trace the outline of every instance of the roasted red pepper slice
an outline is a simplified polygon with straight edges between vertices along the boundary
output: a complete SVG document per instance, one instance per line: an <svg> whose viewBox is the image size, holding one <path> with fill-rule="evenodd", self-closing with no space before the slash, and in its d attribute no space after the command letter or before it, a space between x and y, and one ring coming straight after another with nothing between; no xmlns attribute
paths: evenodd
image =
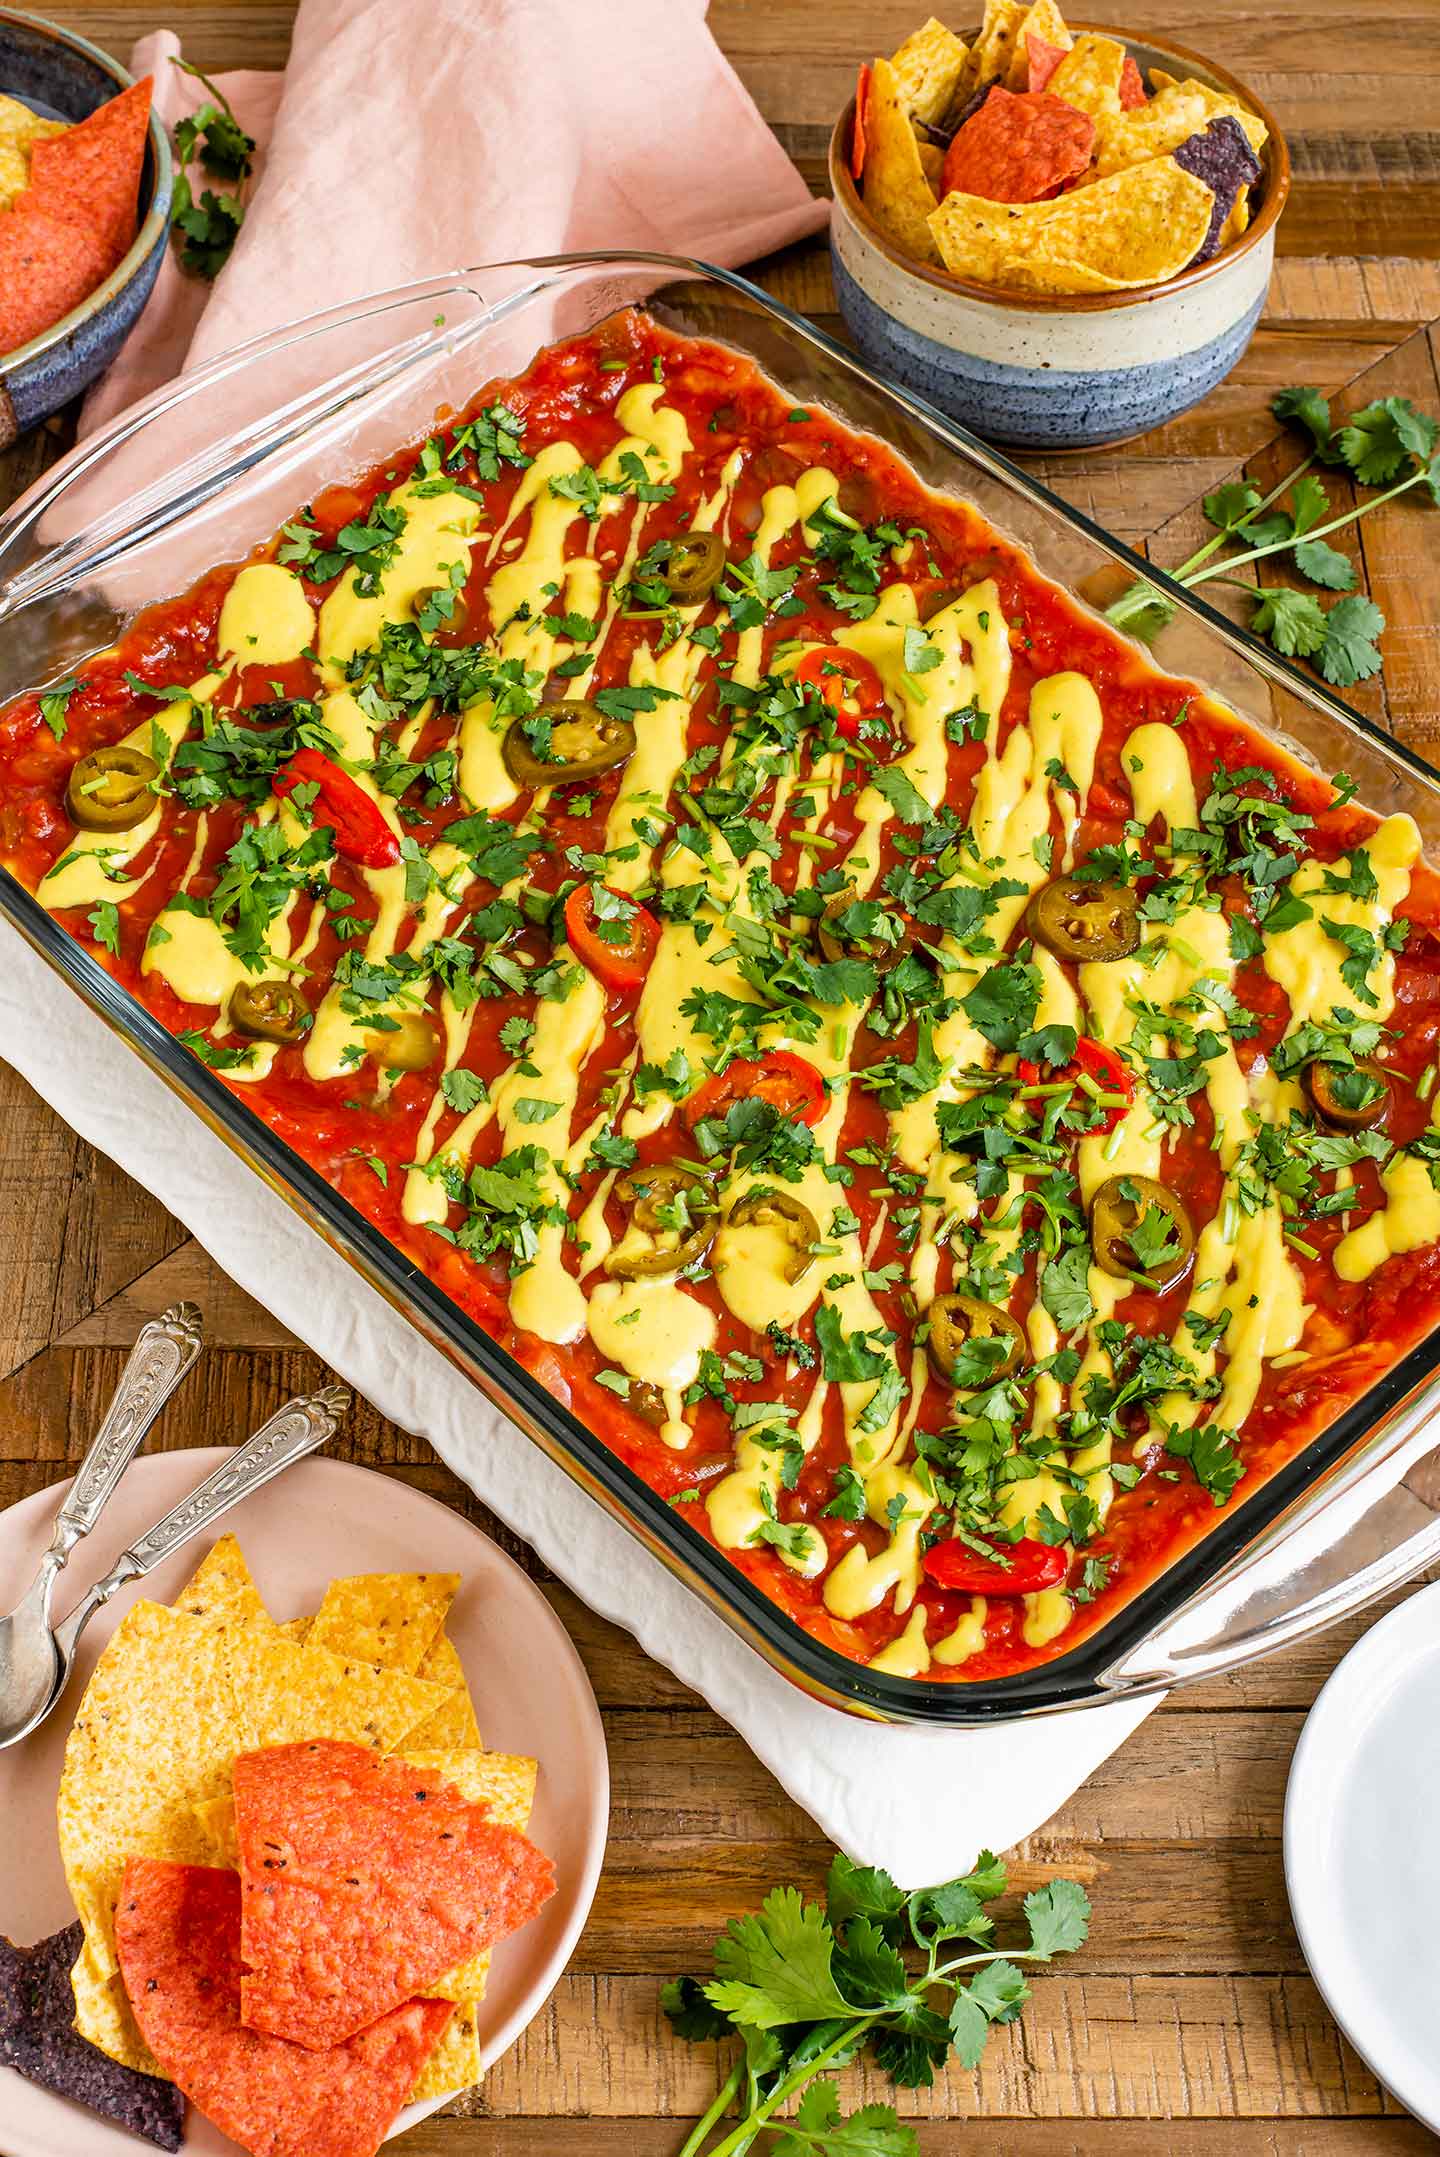
<svg viewBox="0 0 1440 2157"><path fill-rule="evenodd" d="M314 748L302 746L272 780L273 792L284 799L299 787L313 785L320 789L309 811L314 824L333 829L336 852L343 858L370 869L393 867L401 858L399 840L388 824L380 808L342 768Z"/></svg>
<svg viewBox="0 0 1440 2157"><path fill-rule="evenodd" d="M1121 1096L1118 1102L1097 1111L1103 1119L1087 1136L1109 1136L1121 1121L1133 1099L1134 1078L1118 1052L1090 1037L1081 1036L1077 1041L1073 1058L1049 1076L1047 1082L1062 1083L1083 1075L1107 1094ZM1017 1061L1017 1075L1026 1086L1041 1084L1040 1067L1026 1058Z"/></svg>
<svg viewBox="0 0 1440 2157"><path fill-rule="evenodd" d="M862 63L858 70L850 159L850 172L857 184L862 178L868 143L868 113L872 72L870 66Z"/></svg>
<svg viewBox="0 0 1440 2157"><path fill-rule="evenodd" d="M597 920L595 886L584 882L573 889L565 900L564 917L568 940L577 957L608 989L631 992L643 985L660 938L660 924L646 908L626 894L608 886L598 887L619 903L620 912ZM607 937L601 928L620 934Z"/></svg>
<svg viewBox="0 0 1440 2157"><path fill-rule="evenodd" d="M1069 1559L1065 1546L1049 1546L1025 1537L1012 1545L995 1545L999 1556L988 1559L958 1538L936 1544L924 1553L923 1568L926 1577L939 1588L992 1596L1018 1596L1058 1585L1067 1574Z"/></svg>
<svg viewBox="0 0 1440 2157"><path fill-rule="evenodd" d="M706 1119L722 1119L737 1100L753 1097L768 1102L782 1114L812 1127L822 1114L826 1100L824 1080L817 1068L795 1053L779 1049L760 1061L736 1059L720 1074L709 1079L686 1102L683 1114L690 1129Z"/></svg>
<svg viewBox="0 0 1440 2157"><path fill-rule="evenodd" d="M833 713L836 732L845 740L857 739L862 717L883 716L889 711L881 679L871 662L842 647L834 644L814 647L803 655L792 671L791 680L802 686L814 686Z"/></svg>

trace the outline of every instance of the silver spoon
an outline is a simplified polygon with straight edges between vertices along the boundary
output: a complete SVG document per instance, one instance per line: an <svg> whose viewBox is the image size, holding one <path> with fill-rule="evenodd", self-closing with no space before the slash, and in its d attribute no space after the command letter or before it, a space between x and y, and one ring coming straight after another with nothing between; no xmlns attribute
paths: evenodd
<svg viewBox="0 0 1440 2157"><path fill-rule="evenodd" d="M122 1586L144 1575L293 1463L321 1446L333 1435L351 1402L349 1392L332 1384L286 1403L238 1449L121 1555L108 1573L93 1585L51 1635L55 1669L51 1690L23 1721L11 1716L9 1700L0 1696L0 1749L19 1741L44 1720L64 1692L72 1668L78 1640L89 1620Z"/></svg>
<svg viewBox="0 0 1440 2157"><path fill-rule="evenodd" d="M92 1531L120 1479L164 1405L193 1366L203 1347L200 1312L193 1304L180 1303L142 1327L102 1424L82 1461L32 1585L15 1609L0 1620L0 1747L25 1734L45 1712L54 1694L59 1670L50 1622L50 1609L55 1583L75 1546Z"/></svg>

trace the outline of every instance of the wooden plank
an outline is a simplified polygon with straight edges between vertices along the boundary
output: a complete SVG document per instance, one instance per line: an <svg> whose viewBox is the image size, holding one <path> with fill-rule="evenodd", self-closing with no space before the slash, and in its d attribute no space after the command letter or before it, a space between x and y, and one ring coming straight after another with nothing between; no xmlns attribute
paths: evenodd
<svg viewBox="0 0 1440 2157"><path fill-rule="evenodd" d="M948 2070L930 2091L893 2093L901 2114L915 2119L1062 2120L1090 2117L1152 2121L1179 2115L1194 2119L1376 2118L1399 2110L1337 2033L1312 1983L1306 1977L1114 1977L1083 1973L1041 1974L1022 2022L994 2031L981 2071ZM653 1979L572 1974L563 1978L549 2005L464 2108L494 2117L544 2114L693 2119L715 2087L714 2056L708 2047L679 2047L665 2024ZM841 2078L849 2103L889 2100L889 2083L866 2069Z"/></svg>
<svg viewBox="0 0 1440 2157"><path fill-rule="evenodd" d="M959 2117L926 2125L922 2157L977 2157L986 2150L998 2157L1156 2157L1160 2147L1170 2157L1274 2157L1433 2157L1436 2139L1410 2119L1291 2122L1252 2120L1220 2123L1191 2121L1006 2121L1003 2146L987 2138L985 2118ZM403 2157L555 2157L559 2146L556 2118L465 2118L442 2115L410 2131L400 2146ZM679 2137L675 2121L647 2119L605 2120L571 2116L563 2121L564 2157L674 2157Z"/></svg>

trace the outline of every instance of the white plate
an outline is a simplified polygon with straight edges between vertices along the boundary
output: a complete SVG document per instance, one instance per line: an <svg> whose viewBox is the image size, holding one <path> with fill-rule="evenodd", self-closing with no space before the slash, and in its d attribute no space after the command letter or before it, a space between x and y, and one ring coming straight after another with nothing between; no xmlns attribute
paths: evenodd
<svg viewBox="0 0 1440 2157"><path fill-rule="evenodd" d="M1415 1595L1373 1627L1347 1655L1322 1690L1305 1725L1291 1767L1284 1817L1284 1861L1291 1908L1304 1953L1329 2010L1381 2083L1425 2125L1440 2131L1440 1963L1435 1946L1440 1930L1440 1593L1440 1583Z"/></svg>
<svg viewBox="0 0 1440 2157"><path fill-rule="evenodd" d="M222 1524L237 1534L266 1604L280 1620L315 1609L331 1577L370 1571L455 1571L463 1580L447 1626L466 1666L484 1742L493 1749L537 1757L541 1766L530 1832L556 1863L557 1892L539 1917L497 1950L478 2020L482 2057L488 2067L537 2014L563 1972L587 1916L603 1856L608 1816L608 1767L602 1726L587 1675L567 1635L539 1590L493 1542L444 1505L395 1479L323 1457L311 1457L237 1508ZM0 1930L24 1944L48 1935L73 1919L56 1841L55 1804L67 1730L96 1659L125 1610L140 1596L169 1602L188 1578L211 1539L201 1538L100 1611L86 1631L68 1695L30 1740L0 1754ZM214 1447L144 1457L132 1465L95 1533L71 1558L56 1605L63 1615L122 1549L227 1455ZM6 2157L136 2157L150 2145L0 2068L0 2112ZM63 1492L57 1485L0 1513L0 1611L11 1608L35 1571ZM234 2157L235 2145L189 2107L185 2157ZM446 2099L405 2109L392 2132L401 2134Z"/></svg>

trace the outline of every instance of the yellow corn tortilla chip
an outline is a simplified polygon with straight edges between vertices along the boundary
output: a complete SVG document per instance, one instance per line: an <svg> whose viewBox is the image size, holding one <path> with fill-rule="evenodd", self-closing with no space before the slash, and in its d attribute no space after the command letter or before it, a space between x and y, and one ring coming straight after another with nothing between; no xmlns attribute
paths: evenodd
<svg viewBox="0 0 1440 2157"><path fill-rule="evenodd" d="M1046 86L1047 92L1099 121L1103 116L1122 113L1119 88L1126 53L1123 44L1097 33L1083 33L1057 67Z"/></svg>
<svg viewBox="0 0 1440 2157"><path fill-rule="evenodd" d="M282 1623L275 1628L284 1638L297 1645L305 1642L314 1621L312 1615L306 1615Z"/></svg>
<svg viewBox="0 0 1440 2157"><path fill-rule="evenodd" d="M96 1969L86 1945L70 1974L75 2004L75 2027L79 2034L111 2059L138 2072L163 2077L163 2072L141 2037L120 1976L106 1979Z"/></svg>
<svg viewBox="0 0 1440 2157"><path fill-rule="evenodd" d="M237 1741L235 1705L229 1682L230 1631L141 1600L127 1613L99 1659L69 1734L57 1808L60 1852L70 1890L90 1943L98 1977L108 1978L116 1972L112 1914L125 1858L133 1856L204 1862L190 1804L224 1790Z"/></svg>
<svg viewBox="0 0 1440 2157"><path fill-rule="evenodd" d="M1222 249L1243 235L1250 223L1251 213L1248 189L1242 188L1221 231L1219 244Z"/></svg>
<svg viewBox="0 0 1440 2157"><path fill-rule="evenodd" d="M1191 260L1207 233L1214 198L1205 184L1164 156L1115 175L1069 195L1031 204L1001 204L961 193L948 196L930 220L943 261L956 274L1001 286L1057 293L1137 287L1165 281Z"/></svg>
<svg viewBox="0 0 1440 2157"><path fill-rule="evenodd" d="M1095 149L1095 171L1101 178L1158 157L1168 157L1180 144L1201 131L1215 118L1227 114L1237 119L1257 154L1268 137L1264 124L1239 101L1192 79L1166 85L1144 106L1128 112L1115 112L1098 119ZM1053 87L1067 62L1057 69Z"/></svg>
<svg viewBox="0 0 1440 2157"><path fill-rule="evenodd" d="M907 38L890 59L901 101L912 118L928 125L937 125L948 111L967 60L968 49L964 41L933 17Z"/></svg>
<svg viewBox="0 0 1440 2157"><path fill-rule="evenodd" d="M0 94L0 210L8 208L15 197L28 186L30 175L30 153L35 142L68 132L67 123L44 118L18 100Z"/></svg>
<svg viewBox="0 0 1440 2157"><path fill-rule="evenodd" d="M459 1585L459 1575L406 1573L353 1576L331 1581L305 1640L308 1645L388 1669L415 1675L431 1643L438 1634Z"/></svg>
<svg viewBox="0 0 1440 2157"><path fill-rule="evenodd" d="M208 1853L202 1862L212 1867L233 1870L239 1870L239 1856L233 1797L229 1790L222 1794L198 1802L191 1807L199 1835L205 1844Z"/></svg>
<svg viewBox="0 0 1440 2157"><path fill-rule="evenodd" d="M922 168L933 197L938 201L941 178L943 170L944 154L937 145L922 141L917 145Z"/></svg>
<svg viewBox="0 0 1440 2157"><path fill-rule="evenodd" d="M345 1739L388 1754L446 1699L446 1690L399 1671L377 1670L369 1662L343 1659L308 1641L297 1645L274 1632L251 1626L227 1634L229 1669L237 1724L230 1753L315 1738ZM186 1794L192 1801L211 1793L194 1789Z"/></svg>
<svg viewBox="0 0 1440 2157"><path fill-rule="evenodd" d="M225 1534L215 1543L171 1607L177 1612L213 1623L232 1624L262 1623L268 1626L271 1622L234 1534Z"/></svg>
<svg viewBox="0 0 1440 2157"><path fill-rule="evenodd" d="M868 113L867 146L863 178L865 205L884 232L908 253L928 262L937 259L928 221L936 202L921 161L916 133L900 99L895 73L888 61L878 58L873 65Z"/></svg>
<svg viewBox="0 0 1440 2157"><path fill-rule="evenodd" d="M431 1644L417 1674L424 1680L451 1688L450 1698L408 1736L409 1745L423 1749L479 1749L482 1741L460 1655L443 1629Z"/></svg>
<svg viewBox="0 0 1440 2157"><path fill-rule="evenodd" d="M1148 72L1152 93L1178 85L1179 79L1166 71L1152 66Z"/></svg>
<svg viewBox="0 0 1440 2157"><path fill-rule="evenodd" d="M1026 0L987 0L980 33L970 51L969 60L962 77L963 94L968 97L976 90L994 81L1004 81L1014 57L1021 27L1027 13Z"/></svg>
<svg viewBox="0 0 1440 2157"><path fill-rule="evenodd" d="M1004 85L1014 92L1023 92L1028 89L1030 57L1026 41L1027 36L1033 34L1043 39L1049 44L1070 51L1075 41L1065 23L1056 0L1034 0L1020 24Z"/></svg>
<svg viewBox="0 0 1440 2157"><path fill-rule="evenodd" d="M482 2067L473 2001L460 2003L439 2043L429 2057L411 2093L410 2101L417 2102L448 2095L468 2088L480 2080Z"/></svg>

